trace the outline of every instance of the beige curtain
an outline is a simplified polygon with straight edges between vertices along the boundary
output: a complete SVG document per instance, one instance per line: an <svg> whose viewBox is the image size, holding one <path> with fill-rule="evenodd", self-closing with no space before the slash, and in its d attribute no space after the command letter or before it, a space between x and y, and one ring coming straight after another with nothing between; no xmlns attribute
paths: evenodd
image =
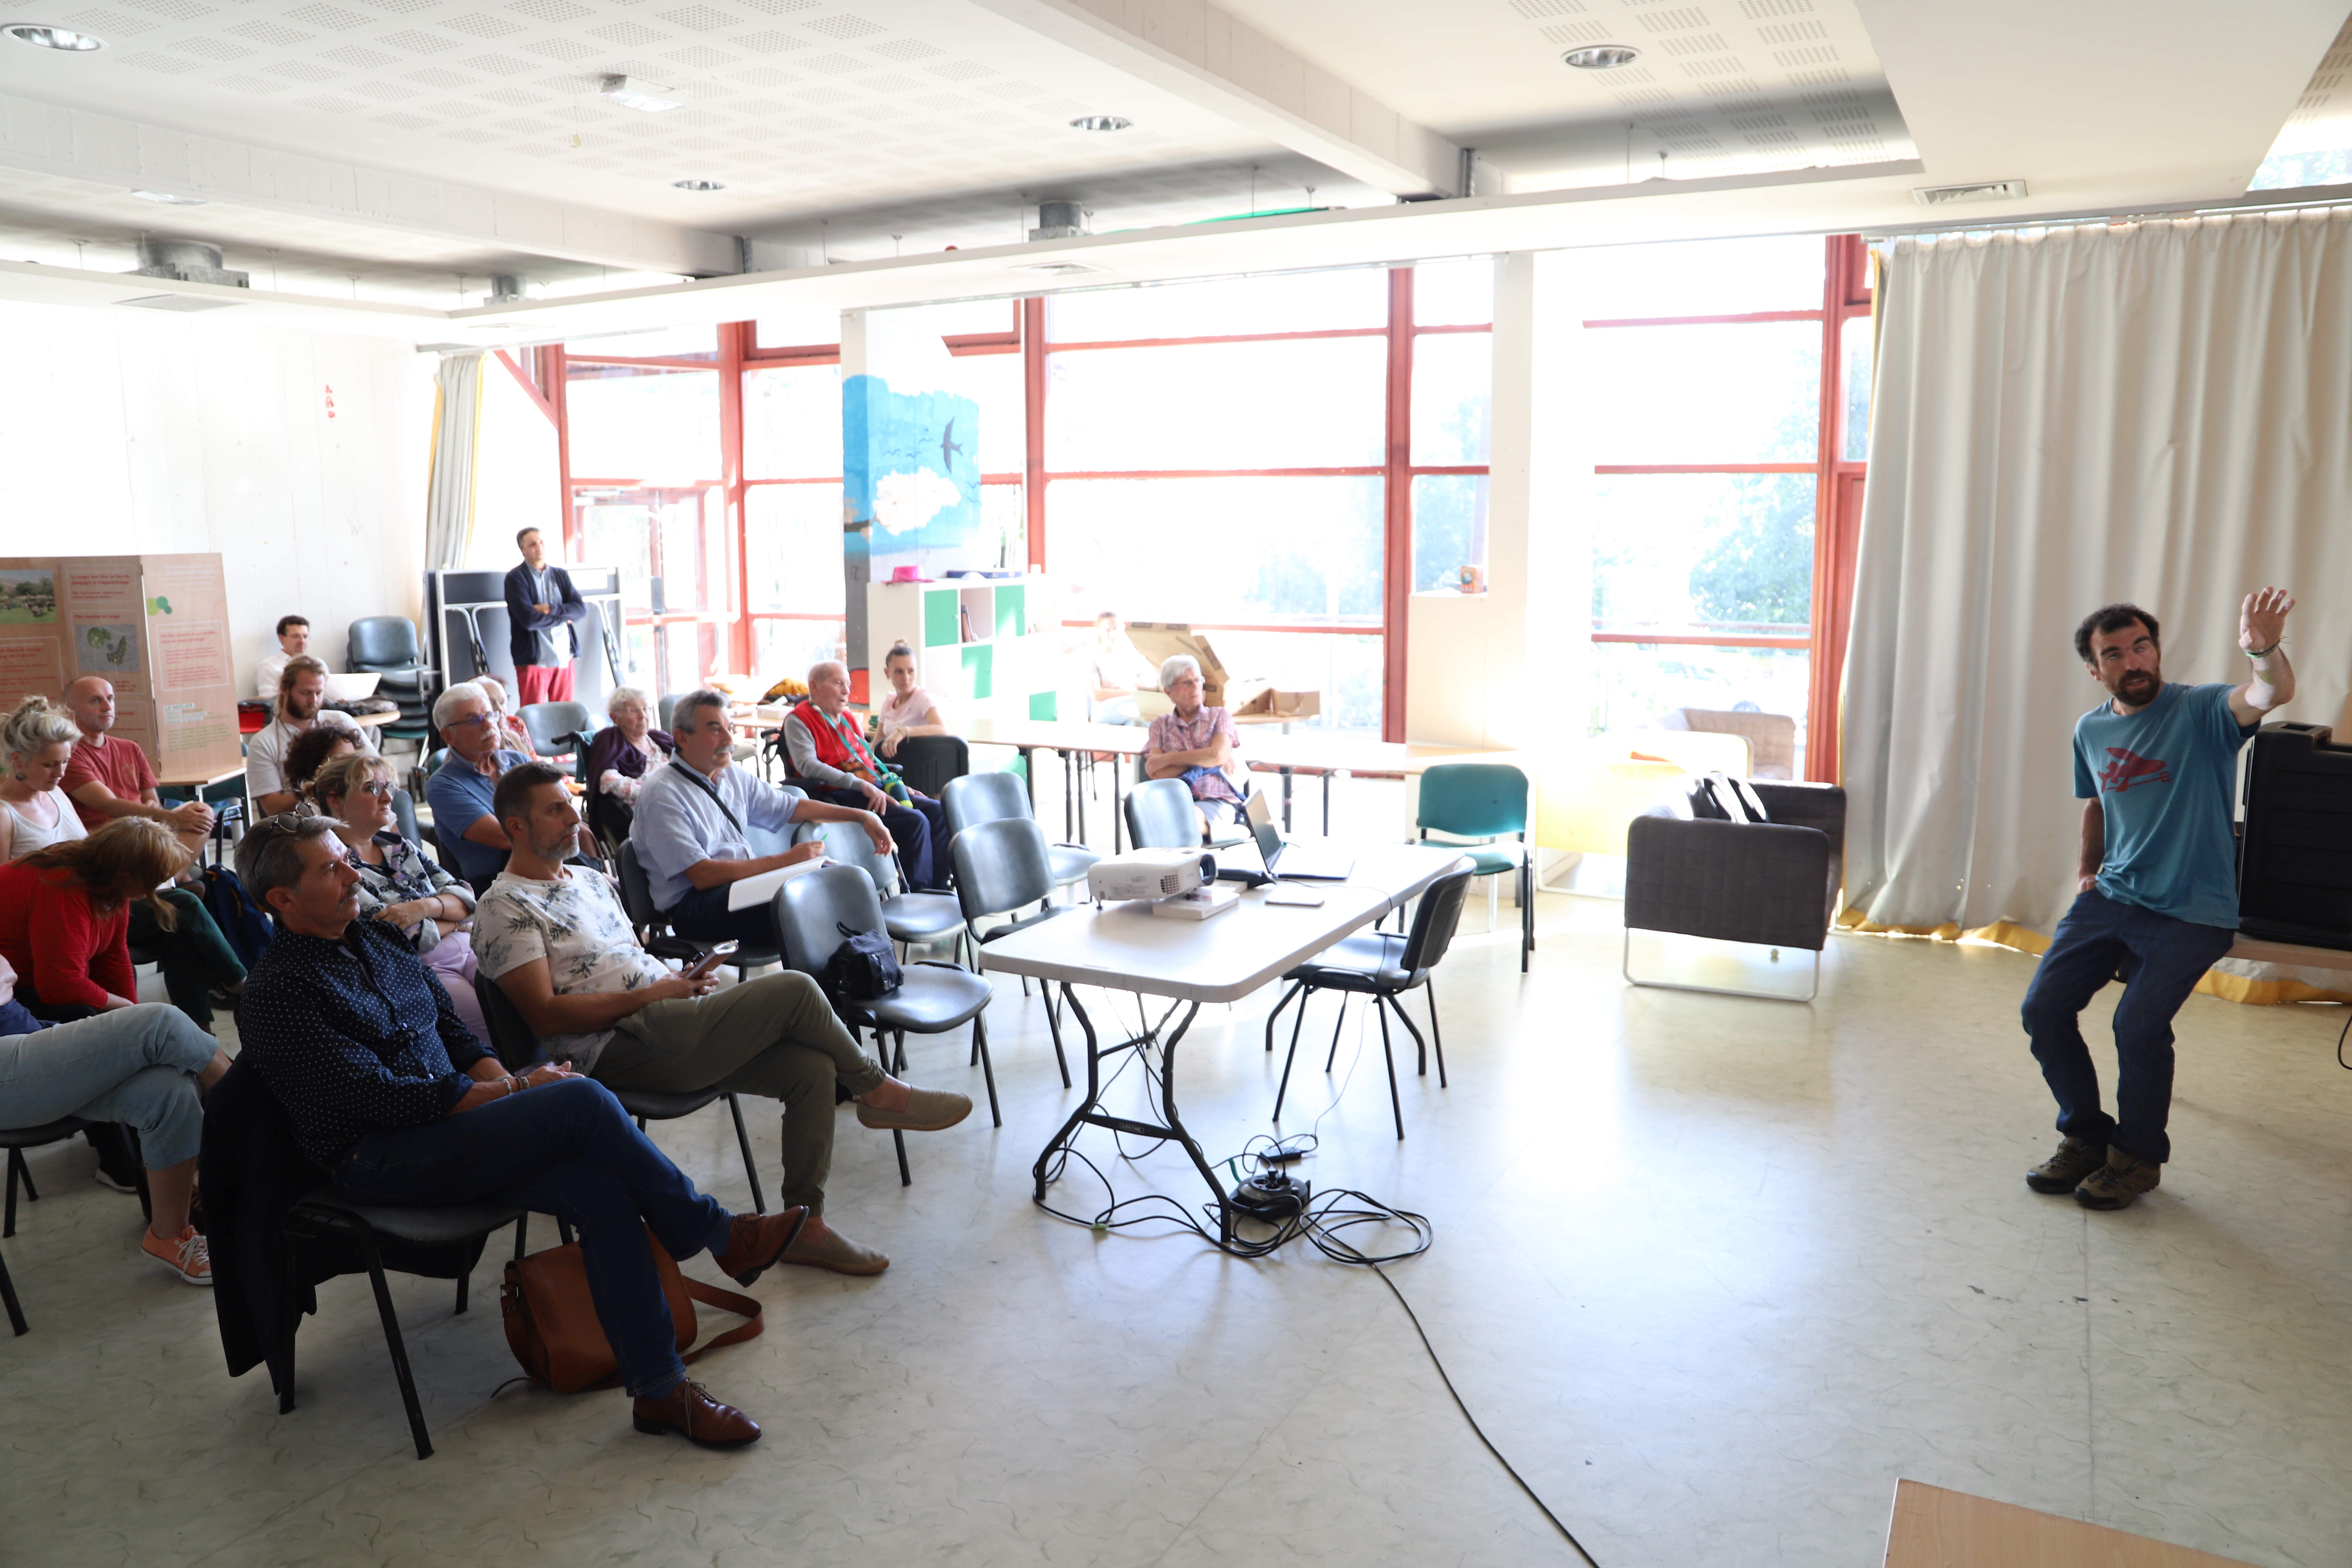
<svg viewBox="0 0 2352 1568"><path fill-rule="evenodd" d="M445 353L437 368L435 428L427 501L425 564L428 570L453 570L464 567L473 529L484 352Z"/></svg>
<svg viewBox="0 0 2352 1568"><path fill-rule="evenodd" d="M1843 723L1850 808L1848 901L1871 922L1915 929L1979 928L2008 921L2047 934L2072 899L2080 807L2071 790L2073 722L2104 696L2072 652L2072 628L2098 605L2130 599L2160 617L2166 678L2192 683L2245 679L2235 644L2239 600L2252 587L2277 583L2300 599L2287 633L2301 692L2281 717L2333 723L2352 685L2352 208L1898 241L1888 257Z"/></svg>

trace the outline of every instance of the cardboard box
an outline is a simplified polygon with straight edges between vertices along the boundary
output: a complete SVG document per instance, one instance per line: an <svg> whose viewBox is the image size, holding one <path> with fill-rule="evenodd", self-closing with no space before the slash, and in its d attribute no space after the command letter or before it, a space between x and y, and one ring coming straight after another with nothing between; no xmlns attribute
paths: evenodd
<svg viewBox="0 0 2352 1568"><path fill-rule="evenodd" d="M218 553L0 558L0 695L10 707L30 693L61 698L65 686L82 676L103 676L113 685L118 701L113 736L140 744L164 782L199 780L242 767L242 752L224 570Z"/></svg>
<svg viewBox="0 0 2352 1568"><path fill-rule="evenodd" d="M1286 720L1309 718L1321 711L1318 691L1281 691L1262 679L1232 677L1205 635L1183 624L1131 622L1126 629L1138 650L1156 666L1177 654L1189 654L1199 661L1203 674L1204 706L1227 708L1236 719L1251 715ZM1138 711L1146 721L1171 710L1173 705L1160 692L1147 690L1137 693Z"/></svg>

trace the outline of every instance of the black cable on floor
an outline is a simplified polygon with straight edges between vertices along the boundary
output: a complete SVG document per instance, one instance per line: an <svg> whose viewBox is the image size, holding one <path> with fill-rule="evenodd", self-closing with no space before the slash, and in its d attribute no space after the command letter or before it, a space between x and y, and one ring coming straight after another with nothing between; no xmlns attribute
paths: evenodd
<svg viewBox="0 0 2352 1568"><path fill-rule="evenodd" d="M1453 1400L1481 1443L1563 1538L1591 1568L1600 1568L1594 1558L1484 1432L1452 1381L1419 1319L1392 1279L1376 1263L1370 1265L1405 1311Z"/></svg>

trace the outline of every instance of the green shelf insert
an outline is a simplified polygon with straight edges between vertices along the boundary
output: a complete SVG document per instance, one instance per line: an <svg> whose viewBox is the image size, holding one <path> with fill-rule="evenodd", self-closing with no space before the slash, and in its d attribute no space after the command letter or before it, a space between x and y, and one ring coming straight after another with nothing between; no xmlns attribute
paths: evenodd
<svg viewBox="0 0 2352 1568"><path fill-rule="evenodd" d="M1028 716L1034 721L1056 721L1058 718L1058 693L1054 691L1032 693L1028 704Z"/></svg>
<svg viewBox="0 0 2352 1568"><path fill-rule="evenodd" d="M1000 640L1018 637L1024 635L1025 621L1025 595L1024 585L999 585L994 591L993 600L995 636Z"/></svg>
<svg viewBox="0 0 2352 1568"><path fill-rule="evenodd" d="M959 607L959 595L953 588L924 590L922 595L923 615L923 641L926 647L950 647L961 643Z"/></svg>
<svg viewBox="0 0 2352 1568"><path fill-rule="evenodd" d="M992 695L993 647L984 645L970 645L961 649L963 668L971 698L976 700L989 700Z"/></svg>

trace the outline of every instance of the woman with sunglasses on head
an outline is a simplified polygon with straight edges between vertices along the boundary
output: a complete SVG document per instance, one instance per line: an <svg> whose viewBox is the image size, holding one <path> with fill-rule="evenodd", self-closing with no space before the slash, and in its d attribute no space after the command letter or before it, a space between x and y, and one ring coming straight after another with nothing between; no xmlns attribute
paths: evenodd
<svg viewBox="0 0 2352 1568"><path fill-rule="evenodd" d="M427 968L439 977L459 1019L478 1041L488 1042L487 1023L473 984L477 966L469 926L476 901L468 887L429 857L418 842L402 837L394 816L391 769L378 755L355 753L332 759L320 773L312 787L321 815L331 820L345 858L359 874L360 918L381 921L399 931Z"/></svg>

